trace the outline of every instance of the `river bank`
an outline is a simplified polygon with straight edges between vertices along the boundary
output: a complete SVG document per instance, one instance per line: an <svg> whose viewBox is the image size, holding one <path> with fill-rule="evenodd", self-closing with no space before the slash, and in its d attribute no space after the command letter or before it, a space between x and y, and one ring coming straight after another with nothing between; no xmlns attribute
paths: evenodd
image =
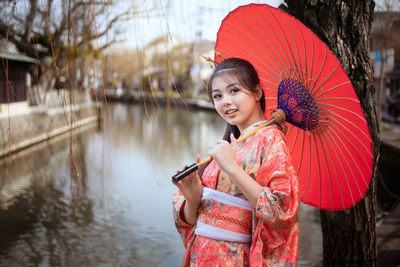
<svg viewBox="0 0 400 267"><path fill-rule="evenodd" d="M80 103L82 104L66 105L63 107L30 107L25 111L16 115L4 113L0 114L0 158L1 158L31 146L68 132L80 127L90 125L96 125L101 120L101 105L90 103Z"/></svg>
<svg viewBox="0 0 400 267"><path fill-rule="evenodd" d="M153 106L164 105L177 107L194 108L192 109L215 111L214 107L209 100L204 98L186 97L176 93L168 95L160 92L148 94L144 92L132 91L123 94L119 94L114 90L106 90L105 92L101 92L96 95L92 95L92 99L95 101L103 100L104 101L133 104L140 103L144 105L149 105Z"/></svg>

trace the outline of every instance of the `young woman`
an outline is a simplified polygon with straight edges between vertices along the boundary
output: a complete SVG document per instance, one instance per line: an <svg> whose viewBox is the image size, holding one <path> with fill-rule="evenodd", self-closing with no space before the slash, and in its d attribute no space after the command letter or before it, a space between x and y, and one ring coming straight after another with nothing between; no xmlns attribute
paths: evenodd
<svg viewBox="0 0 400 267"><path fill-rule="evenodd" d="M186 251L183 266L293 266L297 265L298 247L298 226L297 215L299 203L297 178L281 127L275 124L264 128L241 143L236 144L237 138L265 122L264 112L265 108L263 91L256 71L248 61L236 58L223 60L215 69L208 83L208 94L218 113L227 123L227 129L223 140L219 141L209 152L213 159L207 166L175 183L179 190L173 195L174 217L176 226L183 240ZM197 156L197 163L201 159Z"/></svg>

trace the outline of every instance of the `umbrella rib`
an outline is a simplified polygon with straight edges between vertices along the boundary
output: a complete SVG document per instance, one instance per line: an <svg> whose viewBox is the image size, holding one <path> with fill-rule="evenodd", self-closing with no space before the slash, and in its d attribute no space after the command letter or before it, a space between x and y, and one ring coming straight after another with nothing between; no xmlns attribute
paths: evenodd
<svg viewBox="0 0 400 267"><path fill-rule="evenodd" d="M309 158L308 163L309 161L308 176L306 190L304 194L303 201L305 202L308 192L309 185L311 173L311 153L309 153L308 154ZM311 135L307 136L309 137L308 146L309 144L309 149L308 151L310 152L311 150L311 140L310 142Z"/></svg>
<svg viewBox="0 0 400 267"><path fill-rule="evenodd" d="M274 14L273 14L271 10L269 9L270 12L274 18L278 25L281 30L282 33L285 38L286 43L290 52L290 54L292 58L293 62L293 66L294 65L297 70L298 68L294 58L292 50L289 44L288 40L286 36L286 34L283 30L281 25ZM281 12L283 12L283 11L278 10ZM279 14L281 15L283 13ZM282 16L285 17L285 16L286 15Z"/></svg>
<svg viewBox="0 0 400 267"><path fill-rule="evenodd" d="M311 79L313 77L311 76L312 74L314 62L314 38L311 37L312 48L312 52L311 54L312 58L311 59L310 73L309 75ZM307 88L311 87L310 86L310 84L312 80L310 79L306 80L308 81Z"/></svg>
<svg viewBox="0 0 400 267"><path fill-rule="evenodd" d="M288 22L287 18L284 14L283 17L286 22L286 24L287 24L292 36L293 41L295 46L297 56L298 64L299 65L298 68L300 70L302 70L301 65L300 59L299 52L297 45L297 43L294 37L294 35L291 27ZM288 45L291 52L292 49L290 49L289 43ZM292 53L293 61L294 59L293 55ZM297 64L295 62L295 64L297 68ZM302 74L301 77L303 76Z"/></svg>
<svg viewBox="0 0 400 267"><path fill-rule="evenodd" d="M279 85L272 82L262 77L259 77L261 81L264 81L274 86L274 87L278 87ZM257 65L252 64L255 66ZM278 90L274 91L277 92L277 91Z"/></svg>
<svg viewBox="0 0 400 267"><path fill-rule="evenodd" d="M356 138L358 142L362 145L371 157L373 156L361 140L351 131L344 125L335 118L333 117L329 117L331 118L345 129L355 138ZM368 166L368 165L363 155L359 150L359 149L355 147L354 142L352 142L348 139L347 135L344 135L344 136L347 140L359 154L365 165ZM340 132L343 132L334 124L330 124L333 126ZM321 107L322 108L327 111L330 112L330 111L325 108ZM360 129L359 130L362 132Z"/></svg>
<svg viewBox="0 0 400 267"><path fill-rule="evenodd" d="M290 126L286 134L286 138L290 133L291 131L294 126L291 124L290 125Z"/></svg>
<svg viewBox="0 0 400 267"><path fill-rule="evenodd" d="M257 58L257 57L248 50L247 50L240 46L232 40L226 37L219 34L220 37L224 38L229 41L231 42L240 48L249 53ZM257 65L253 63L252 63L255 67L259 69L266 74L270 76L271 76L271 78L277 82L279 81L272 76L272 75L261 68ZM220 48L218 48L219 52L223 52L225 54L229 54L230 56L237 57L239 58L240 56L233 54L227 51ZM262 78L261 79L263 80L270 83L271 84L277 87L278 87L278 84L274 84L273 82L266 80Z"/></svg>
<svg viewBox="0 0 400 267"><path fill-rule="evenodd" d="M258 34L255 33L251 28L246 25L245 26L249 28L253 33L260 41L267 50L271 55L279 66L281 70L284 69L280 62L278 60L275 56L265 44L264 41L262 41ZM259 23L251 16L247 13L245 9L243 9L244 13L256 23L263 32L265 35L270 41L273 46L274 46L275 50L277 50L275 46L270 38L266 33ZM243 23L242 23L243 25L245 24ZM258 12L258 9L257 10Z"/></svg>
<svg viewBox="0 0 400 267"><path fill-rule="evenodd" d="M314 100L315 99L321 95L331 91L337 88L347 84L351 83L350 80L348 81L343 83L329 89L325 91L321 92L317 95L313 96Z"/></svg>
<svg viewBox="0 0 400 267"><path fill-rule="evenodd" d="M328 153L330 160L331 163L336 176L336 179L339 185L339 190L342 202L343 207L343 211L345 208L344 199L339 177L337 172L336 167L333 161L331 153ZM326 139L327 138L325 134L324 134L322 135L321 135L323 143L324 143L324 147L327 147L328 149L328 143ZM333 146L332 143L329 142L329 143L333 149L336 155L336 151L335 151ZM332 210L334 209L332 204ZM332 192L332 187L331 190ZM339 161L339 158L338 159Z"/></svg>
<svg viewBox="0 0 400 267"><path fill-rule="evenodd" d="M277 108L277 105L274 105L266 107L266 109L270 109Z"/></svg>
<svg viewBox="0 0 400 267"><path fill-rule="evenodd" d="M318 74L315 80L314 79L314 84L313 84L311 89L310 87L310 92L312 92L313 91L315 86L317 82L320 77L321 73L325 63L327 55L327 48L325 45L325 51L324 58L322 63Z"/></svg>
<svg viewBox="0 0 400 267"><path fill-rule="evenodd" d="M344 168L343 165L344 164L340 164L342 170L344 174L348 189L349 189L350 194L353 206L355 205L353 197L351 192L352 192L349 182L348 183L347 173ZM340 151L342 151L341 150L336 141L333 137L330 132L327 132L328 136L329 134L330 139L332 139L335 144L337 149ZM342 199L343 207L345 208L344 200L339 177L337 176L341 195ZM338 156L337 151L333 145L332 142L330 142L332 145L334 149L333 150L335 154L338 161L341 162L339 155ZM331 157L332 162L333 164L333 161ZM335 166L335 170L336 172L336 168ZM342 155L343 157L343 152Z"/></svg>
<svg viewBox="0 0 400 267"><path fill-rule="evenodd" d="M271 91L276 93L278 90L273 89L263 86L262 85L262 89L265 90ZM276 100L276 97L272 98L272 99Z"/></svg>
<svg viewBox="0 0 400 267"><path fill-rule="evenodd" d="M325 97L327 98L322 98L314 99L314 101L317 101L315 102L322 100L346 100L353 101L357 103L360 103L359 100L353 98L345 97Z"/></svg>
<svg viewBox="0 0 400 267"><path fill-rule="evenodd" d="M328 112L342 119L356 128L369 140L367 141L372 141L370 136L369 136L356 125L352 122L343 117L335 112L331 110L324 108L320 106L322 108ZM332 118L337 122L340 124L351 133L354 135L351 131L347 129L347 127L332 117L330 118ZM358 139L360 143L362 143L358 138L356 139ZM371 153L370 155L372 156ZM366 150L368 150L367 148Z"/></svg>
<svg viewBox="0 0 400 267"><path fill-rule="evenodd" d="M367 183L366 182L363 175L360 170L357 163L351 153L350 153L345 145L342 140L336 132L332 128L332 131L339 140L344 148L345 148L348 154L351 158L357 167L365 183ZM344 160L344 161L349 169L353 177L353 179L356 185L359 192L360 196L362 196L362 194L356 178L352 168L349 165L349 161L347 160ZM339 146L337 146L342 155L344 159L346 159L346 158L342 150ZM335 139L333 139L335 143L336 143ZM368 184L365 185L368 187ZM338 131L340 132L339 128Z"/></svg>
<svg viewBox="0 0 400 267"><path fill-rule="evenodd" d="M366 122L365 118L364 118L357 113L349 109L347 109L340 107L336 105L332 105L327 103L316 101L317 102L321 105L329 106L330 107L340 109L347 112L352 113L354 115L355 115L364 122Z"/></svg>
<svg viewBox="0 0 400 267"><path fill-rule="evenodd" d="M301 150L300 154L299 161L297 169L297 173L299 173L301 167L302 161L302 157L304 149L305 133L305 131L303 131L303 136L301 146Z"/></svg>
<svg viewBox="0 0 400 267"><path fill-rule="evenodd" d="M299 22L296 18L295 21L301 34L303 42L304 50L304 58L305 62L304 67L304 74L305 74L303 78L304 78L303 84L305 85L306 84L306 80L308 76L307 70L306 51L306 47L304 35L299 23ZM299 59L300 69L301 67L301 60Z"/></svg>
<svg viewBox="0 0 400 267"><path fill-rule="evenodd" d="M318 87L310 94L312 95L317 92L326 81L331 77L338 67L339 67L340 63L338 61L338 63L331 73L327 76L325 80L318 85Z"/></svg>
<svg viewBox="0 0 400 267"><path fill-rule="evenodd" d="M294 140L292 144L291 151L289 152L293 153L294 148L297 138L299 132L299 128L297 128L297 130Z"/></svg>
<svg viewBox="0 0 400 267"><path fill-rule="evenodd" d="M315 135L312 135L315 147L315 151L317 156L316 155L317 160L318 172L319 176L318 174L319 182L319 209L321 209L321 168L319 159L319 155L317 147Z"/></svg>
<svg viewBox="0 0 400 267"><path fill-rule="evenodd" d="M331 205L333 211L333 199L332 184L330 170L327 160L325 151L325 147L322 142L321 137L322 136L318 135L318 139L321 145L322 153L324 157L326 167L328 171L328 176L330 189L331 197Z"/></svg>
<svg viewBox="0 0 400 267"><path fill-rule="evenodd" d="M264 54L264 52L259 48L248 38L241 33L236 29L231 26L225 22L222 23L240 35L246 40L264 56L264 58L265 58L270 61L270 62L274 67L278 67ZM259 59L257 56L252 53L252 55L260 61L266 66L277 76L279 76L280 75L273 70L272 70L270 66L264 62L264 60ZM244 26L248 28L247 25L246 25L234 16L232 16L236 19L241 22ZM217 34L220 36L222 35Z"/></svg>
<svg viewBox="0 0 400 267"><path fill-rule="evenodd" d="M334 120L350 133L365 149L372 158L372 156L370 152L361 140L353 133L346 127L341 123L334 118L332 117L333 121ZM355 147L353 142L350 141L346 135L344 135L345 137L353 147L354 149L358 151L366 166L368 166L368 165L365 160L364 157L359 150ZM332 124L332 125L340 131L337 127L336 125Z"/></svg>
<svg viewBox="0 0 400 267"><path fill-rule="evenodd" d="M266 23L267 23L274 34L276 39L279 43L281 48L282 47L283 49L283 46L279 38L278 38L274 29L270 24L269 22L259 10L257 8L257 10L259 13L264 19ZM290 61L288 56L285 52L286 59L288 60L288 64L286 64L286 61L284 61L280 53L276 47L275 46L273 42L271 40L271 45L272 43L274 47L284 63L288 69L291 65L289 61ZM268 10L271 12L269 9Z"/></svg>
<svg viewBox="0 0 400 267"><path fill-rule="evenodd" d="M363 175L361 170L359 166L357 161L355 160L353 156L344 144L342 140L338 135L334 129L331 129L339 139L341 142L343 146L346 150L355 164L358 170L361 175L366 186L368 187L368 183L365 180L364 175ZM354 145L347 137L347 136L343 134L343 135L347 140L359 154L362 159L363 160L365 165L368 166L368 165L364 158L360 152ZM339 133L340 131L341 133L340 129L337 128L336 125L333 125ZM346 161L347 163L349 162L347 161ZM371 173L372 175L372 172Z"/></svg>

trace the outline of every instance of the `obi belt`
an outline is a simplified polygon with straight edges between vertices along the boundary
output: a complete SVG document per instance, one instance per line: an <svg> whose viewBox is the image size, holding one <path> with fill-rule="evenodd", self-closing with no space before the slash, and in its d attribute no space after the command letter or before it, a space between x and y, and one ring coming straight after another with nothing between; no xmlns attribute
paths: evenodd
<svg viewBox="0 0 400 267"><path fill-rule="evenodd" d="M249 201L223 192L204 187L203 190L202 196L195 232L196 235L218 240L228 241L232 242L251 243L252 217L252 207Z"/></svg>

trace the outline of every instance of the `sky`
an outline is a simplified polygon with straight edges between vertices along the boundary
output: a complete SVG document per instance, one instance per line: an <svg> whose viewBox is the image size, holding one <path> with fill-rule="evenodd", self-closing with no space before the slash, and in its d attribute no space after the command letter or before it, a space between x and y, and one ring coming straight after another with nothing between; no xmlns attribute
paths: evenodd
<svg viewBox="0 0 400 267"><path fill-rule="evenodd" d="M141 16L134 16L131 21L124 22L121 37L126 42L118 44L118 46L133 48L137 47L142 49L147 44L158 37L168 34L178 37L186 41L195 41L201 32L201 38L210 41L215 41L217 32L221 22L228 13L241 5L245 5L251 3L265 3L277 8L284 0L255 0L251 1L241 0L126 0L125 5L132 5L132 2L140 12ZM380 10L384 9L384 1L390 1L395 6L399 5L396 9L400 8L400 0L375 0L376 4L376 10ZM123 4L115 9L120 11L124 9Z"/></svg>
<svg viewBox="0 0 400 267"><path fill-rule="evenodd" d="M200 32L202 39L214 41L221 22L226 15L240 5L245 5L251 3L266 3L272 6L278 7L282 0L277 0L263 1L257 0L253 1L235 0L143 0L138 8L145 14L145 18L137 17L132 21L125 25L126 28L123 37L126 41L124 45L128 47L143 47L148 43L158 37L168 34L174 35L187 41L195 41ZM157 5L155 14L152 10L154 3Z"/></svg>

